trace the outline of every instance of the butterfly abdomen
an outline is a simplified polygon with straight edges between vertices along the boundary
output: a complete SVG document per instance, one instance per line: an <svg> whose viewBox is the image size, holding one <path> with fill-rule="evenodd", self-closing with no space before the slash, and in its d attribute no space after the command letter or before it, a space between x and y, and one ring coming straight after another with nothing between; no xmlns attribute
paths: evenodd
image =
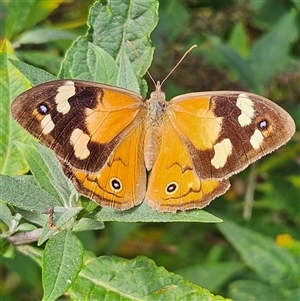
<svg viewBox="0 0 300 301"><path fill-rule="evenodd" d="M144 157L146 168L148 171L152 169L155 159L160 149L161 139L161 127L148 127L146 132L144 144Z"/></svg>

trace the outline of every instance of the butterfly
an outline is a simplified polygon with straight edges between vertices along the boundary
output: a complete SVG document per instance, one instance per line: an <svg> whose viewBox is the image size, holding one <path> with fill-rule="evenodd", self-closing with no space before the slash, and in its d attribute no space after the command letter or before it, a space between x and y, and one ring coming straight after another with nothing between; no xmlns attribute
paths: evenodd
<svg viewBox="0 0 300 301"><path fill-rule="evenodd" d="M30 133L55 152L65 174L69 177L80 194L87 196L101 205L123 210L139 205L144 201L154 209L163 212L173 212L205 207L216 197L225 193L230 188L229 177L243 170L254 161L278 148L289 140L295 132L295 123L288 113L270 100L255 94L233 91L199 92L180 95L167 102L158 81L155 90L147 101L140 95L122 88L93 82L78 80L55 80L34 87L17 97L11 105L11 112L16 121Z"/></svg>

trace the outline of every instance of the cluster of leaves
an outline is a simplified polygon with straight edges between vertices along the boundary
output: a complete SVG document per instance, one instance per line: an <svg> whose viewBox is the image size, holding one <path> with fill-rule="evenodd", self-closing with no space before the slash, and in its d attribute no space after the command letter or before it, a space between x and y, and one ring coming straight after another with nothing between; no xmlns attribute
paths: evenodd
<svg viewBox="0 0 300 301"><path fill-rule="evenodd" d="M216 69L204 69L206 73L202 77L198 63L187 67L191 76L177 77L194 83L194 91L205 89L199 83L201 79L220 74L216 70L226 70L227 84L239 80L239 84L249 90L265 94L275 76L283 70L294 71L299 64L299 53L294 51L299 33L296 21L299 16L299 2L293 1L270 6L270 1L250 1L248 6L236 3L222 7L211 5L209 18L206 6L200 7L196 1L183 2L175 0L160 2L160 20L158 24L158 4L157 0L120 1L72 2L64 7L64 1L53 2L34 0L23 4L13 1L2 4L5 14L1 44L1 131L0 224L1 228L0 247L4 271L11 271L11 277L3 277L2 294L8 300L23 295L22 291L6 283L12 279L17 283L22 279L25 292L27 285L31 290L31 299L40 298L39 270L27 259L30 258L42 268L43 300L55 300L66 291L72 300L116 300L225 300L207 291L230 296L236 300L248 300L255 297L259 300L297 300L299 296L299 183L297 168L292 162L299 151L299 143L290 143L283 151L266 158L254 172L263 179L256 185L257 191L253 218L247 221L242 219L243 202L239 202L238 191L247 179L247 172L234 180L234 188L222 202L214 201L209 210L227 221L220 224L220 218L201 210L169 214L154 212L144 205L125 212L99 207L83 197L79 197L70 183L64 176L52 152L38 144L32 147L32 138L11 120L9 112L10 102L23 91L34 85L57 78L75 78L117 85L145 95L148 87L142 77L150 66L154 50L149 36L156 25L152 38L157 46L157 61L164 62L167 55L169 64L175 64L172 59L173 49L187 49L190 44L199 44L192 58L202 56L205 63ZM168 96L190 88L189 84L179 89L175 74L164 86ZM288 99L283 105L289 107L299 126L299 103ZM156 263L143 255L130 260L110 255L116 254L128 257L145 254L154 259ZM250 40L252 33L247 22L262 34ZM82 21L88 14L88 28L86 33ZM96 230L101 230L102 240L98 242ZM141 240L148 244L145 250L138 244ZM177 273L176 275L155 264L160 264ZM67 19L76 20L61 22L60 12ZM29 167L32 174L24 176L14 176L28 172ZM140 57L134 51L127 41L133 44ZM51 73L36 68L31 65L42 67ZM140 222L157 222L147 226ZM29 65L17 60L16 54ZM282 234L278 239L276 244L273 237ZM64 61L60 55L66 51ZM164 64L159 69L170 68ZM215 18L222 25L216 26ZM207 223L218 223L218 232L215 225ZM88 13L88 5L93 5ZM73 30L65 30L73 26Z"/></svg>

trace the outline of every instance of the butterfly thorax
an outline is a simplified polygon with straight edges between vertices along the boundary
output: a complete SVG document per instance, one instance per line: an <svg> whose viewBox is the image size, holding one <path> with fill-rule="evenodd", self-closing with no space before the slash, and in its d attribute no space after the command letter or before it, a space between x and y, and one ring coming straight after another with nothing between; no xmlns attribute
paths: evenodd
<svg viewBox="0 0 300 301"><path fill-rule="evenodd" d="M162 92L160 82L157 82L155 91L151 93L150 98L146 102L148 112L147 114L146 131L144 145L144 158L147 170L151 170L153 166L155 159L160 148L161 140L161 132L162 126L164 122L165 116L165 112L167 107L167 103L165 99L165 94L166 93Z"/></svg>

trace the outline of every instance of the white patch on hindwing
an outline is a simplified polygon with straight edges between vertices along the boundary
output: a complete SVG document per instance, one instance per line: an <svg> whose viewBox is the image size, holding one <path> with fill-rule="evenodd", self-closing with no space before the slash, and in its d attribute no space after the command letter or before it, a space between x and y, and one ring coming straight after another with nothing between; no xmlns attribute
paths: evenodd
<svg viewBox="0 0 300 301"><path fill-rule="evenodd" d="M250 124L251 124L252 120L253 117L255 112L253 106L254 108L254 104L252 100L245 94L239 94L236 104L239 109L241 110L241 114L238 117L238 121L241 126L244 127Z"/></svg>
<svg viewBox="0 0 300 301"><path fill-rule="evenodd" d="M55 101L57 105L56 109L57 109L58 112L64 114L64 115L68 113L71 108L71 107L68 101L70 97L74 96L76 92L74 82L72 81L66 81L65 84L57 88L57 94L55 97Z"/></svg>

